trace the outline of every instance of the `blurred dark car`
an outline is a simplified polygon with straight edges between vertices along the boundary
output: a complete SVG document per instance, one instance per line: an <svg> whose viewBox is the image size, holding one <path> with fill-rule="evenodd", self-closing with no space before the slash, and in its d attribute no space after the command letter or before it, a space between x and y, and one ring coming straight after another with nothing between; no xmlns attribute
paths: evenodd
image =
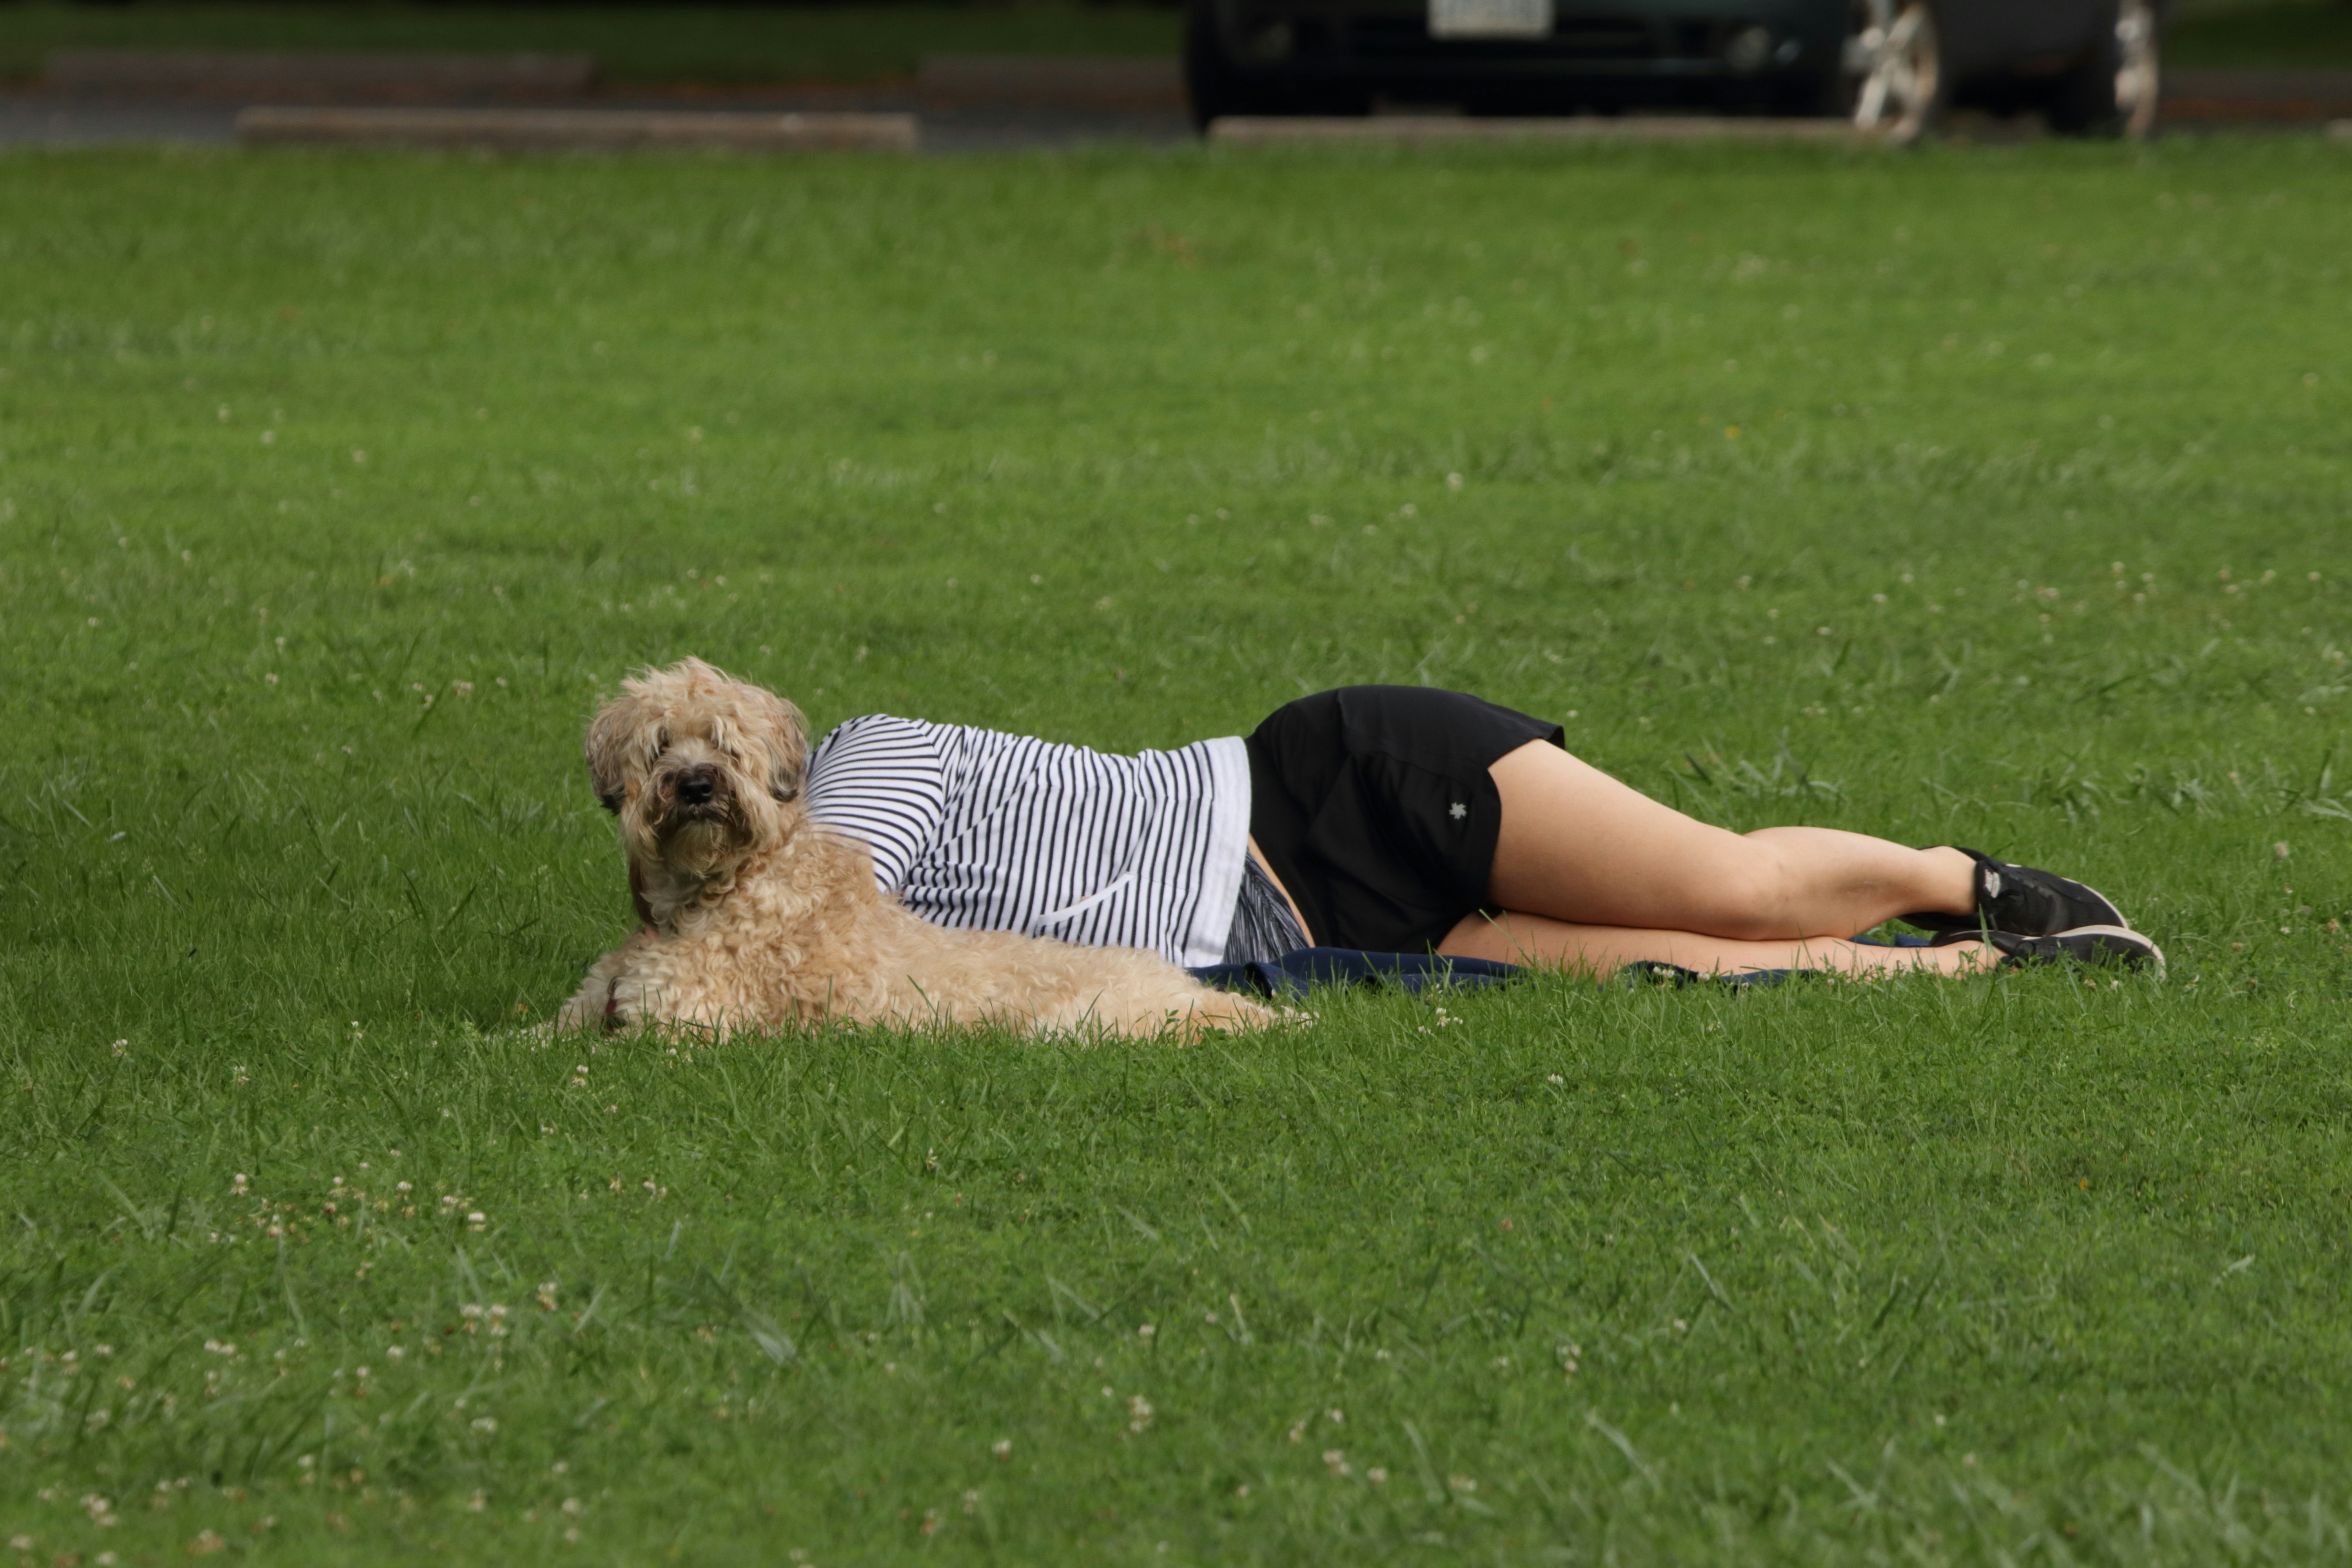
<svg viewBox="0 0 2352 1568"><path fill-rule="evenodd" d="M1922 135L1948 104L1976 104L2007 112L2037 108L2061 132L2144 135L2155 120L2163 0L1190 0L1185 68L1194 118L1202 125L1222 115L1356 114L1381 104L1455 105L1471 113L1606 113L1640 109L1786 114L1851 114L1859 126L1903 142Z"/></svg>

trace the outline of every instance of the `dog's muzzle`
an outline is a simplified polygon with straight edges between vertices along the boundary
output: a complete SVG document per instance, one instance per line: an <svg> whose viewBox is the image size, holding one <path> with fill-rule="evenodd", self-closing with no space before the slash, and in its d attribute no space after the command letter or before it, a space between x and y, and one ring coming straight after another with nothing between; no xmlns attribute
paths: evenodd
<svg viewBox="0 0 2352 1568"><path fill-rule="evenodd" d="M658 843L690 842L708 847L715 841L730 841L740 837L743 826L740 801L732 781L718 767L705 764L684 767L658 782L656 805L647 824Z"/></svg>
<svg viewBox="0 0 2352 1568"><path fill-rule="evenodd" d="M714 819L727 816L728 805L717 768L698 766L679 771L669 782L670 810L666 814L673 822L685 823Z"/></svg>

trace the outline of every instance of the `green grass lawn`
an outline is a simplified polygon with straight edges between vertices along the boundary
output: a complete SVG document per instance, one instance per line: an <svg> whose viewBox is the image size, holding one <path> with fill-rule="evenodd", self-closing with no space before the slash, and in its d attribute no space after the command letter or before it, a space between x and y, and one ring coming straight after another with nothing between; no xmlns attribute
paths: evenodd
<svg viewBox="0 0 2352 1568"><path fill-rule="evenodd" d="M74 5L29 0L0 5L0 79L37 77L49 50L62 48L585 50L597 56L601 77L614 82L823 80L847 81L911 77L922 55L934 52L1172 55L1181 22L1180 12L1048 0L978 6L948 5L831 5L781 9L749 6L625 5L484 7L427 5L284 3Z"/></svg>
<svg viewBox="0 0 2352 1568"><path fill-rule="evenodd" d="M0 158L0 1563L162 1563L215 1548L283 1563L2341 1563L2352 1554L2352 1089L2347 898L2352 149L2317 140L1874 153L1773 148L766 161L125 153ZM827 1033L691 1051L530 1036L630 918L617 851L577 761L583 719L627 668L694 652L781 689L823 725L877 709L1131 749L1240 731L1290 695L1345 681L1438 682L1564 720L1581 755L1730 826L1802 820L1986 848L2088 877L2168 947L2170 980L2072 975L1639 993L1558 979L1444 1004L1327 997L1318 1026L1195 1047Z"/></svg>

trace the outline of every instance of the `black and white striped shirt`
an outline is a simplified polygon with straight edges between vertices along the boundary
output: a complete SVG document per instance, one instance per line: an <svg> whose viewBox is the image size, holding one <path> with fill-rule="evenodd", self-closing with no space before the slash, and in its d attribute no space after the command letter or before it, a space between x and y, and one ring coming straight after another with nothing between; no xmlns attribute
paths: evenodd
<svg viewBox="0 0 2352 1568"><path fill-rule="evenodd" d="M1222 963L1246 858L1250 801L1248 753L1237 736L1129 757L970 727L872 715L845 721L821 741L808 765L804 795L812 820L868 847L878 883L923 918L943 927L1020 931L1082 944L1136 946L1192 967Z"/></svg>

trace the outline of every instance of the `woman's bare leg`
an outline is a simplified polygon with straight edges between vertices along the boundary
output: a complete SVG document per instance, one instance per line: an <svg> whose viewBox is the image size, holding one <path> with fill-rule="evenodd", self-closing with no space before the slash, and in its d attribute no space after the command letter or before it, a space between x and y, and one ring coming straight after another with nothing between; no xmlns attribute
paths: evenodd
<svg viewBox="0 0 2352 1568"><path fill-rule="evenodd" d="M1848 937L1908 911L1973 913L1974 865L1954 848L1915 849L1860 834L1814 827L1772 827L1742 836L1696 821L1643 795L1546 742L1532 742L1501 758L1491 769L1503 805L1498 842L1489 889L1491 905L1568 925L1769 942L1805 938ZM1790 966L1774 959L1762 967Z"/></svg>
<svg viewBox="0 0 2352 1568"><path fill-rule="evenodd" d="M1505 912L1493 918L1475 914L1463 920L1438 948L1446 955L1564 968L1602 976L1633 962L1650 961L1672 963L1704 973L1735 973L1758 970L1800 969L1826 970L1859 977L1922 971L1946 974L1973 973L1993 965L2000 955L1972 941L1937 948L1891 948L1859 945L1838 938L1742 941L1688 931L1577 924L1538 916Z"/></svg>

